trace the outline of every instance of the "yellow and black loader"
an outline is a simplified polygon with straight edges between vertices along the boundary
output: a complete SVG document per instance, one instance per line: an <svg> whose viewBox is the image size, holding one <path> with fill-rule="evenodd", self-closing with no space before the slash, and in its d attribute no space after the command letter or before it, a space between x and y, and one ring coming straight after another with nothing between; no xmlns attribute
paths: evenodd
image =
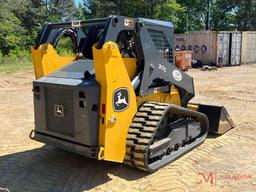
<svg viewBox="0 0 256 192"><path fill-rule="evenodd" d="M219 134L226 132L234 126L232 121L224 107L188 103L195 96L193 78L175 67L173 45L173 26L171 22L140 18L135 19L121 16L110 16L105 18L57 23L46 23L37 38L32 51L32 55L36 79L33 84L35 119L35 129L31 132L30 137L35 140L96 159L118 162L149 172L155 171L188 152L202 143L206 138L209 131ZM72 40L74 56L64 57L57 54L56 50L59 40L64 37L68 37Z"/></svg>

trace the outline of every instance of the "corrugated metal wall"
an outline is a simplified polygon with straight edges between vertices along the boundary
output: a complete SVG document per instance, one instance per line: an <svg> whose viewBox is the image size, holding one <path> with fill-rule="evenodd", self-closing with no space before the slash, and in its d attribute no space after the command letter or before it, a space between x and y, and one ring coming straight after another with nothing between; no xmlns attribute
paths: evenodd
<svg viewBox="0 0 256 192"><path fill-rule="evenodd" d="M179 34L175 35L175 49L178 50L189 50L193 51L193 59L200 60L205 64L207 64L216 63L217 47L217 33L215 32L211 32L208 31L204 32L192 32L184 34Z"/></svg>
<svg viewBox="0 0 256 192"><path fill-rule="evenodd" d="M241 32L223 32L223 31L218 33L218 56L217 54L218 61L222 60L223 62L222 64L225 66L231 66L240 65L241 63L241 50L242 36Z"/></svg>
<svg viewBox="0 0 256 192"><path fill-rule="evenodd" d="M226 31L219 32L215 32L203 31L201 32L191 32L183 34L179 34L175 35L175 45L176 49L183 50L193 50L193 59L200 60L205 64L221 64L224 66L233 66L241 64L241 52L242 36L241 32L224 32ZM256 35L255 38L256 40Z"/></svg>
<svg viewBox="0 0 256 192"><path fill-rule="evenodd" d="M219 32L218 35L218 41L217 52L217 56L218 62L216 63L220 63L224 66L227 66L229 64L230 48L230 33L228 32Z"/></svg>
<svg viewBox="0 0 256 192"><path fill-rule="evenodd" d="M241 59L241 63L244 64L256 64L256 31L249 31L247 32L243 32L242 35L242 44Z"/></svg>
<svg viewBox="0 0 256 192"><path fill-rule="evenodd" d="M236 65L240 65L241 63L241 57L242 41L242 33L240 32L232 32L231 41L232 42L231 47L231 53L230 60L231 58L230 65L234 66Z"/></svg>

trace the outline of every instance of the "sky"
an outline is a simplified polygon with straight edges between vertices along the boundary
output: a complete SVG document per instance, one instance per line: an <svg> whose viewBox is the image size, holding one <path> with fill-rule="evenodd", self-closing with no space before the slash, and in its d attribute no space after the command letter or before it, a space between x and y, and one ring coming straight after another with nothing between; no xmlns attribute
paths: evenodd
<svg viewBox="0 0 256 192"><path fill-rule="evenodd" d="M78 3L83 3L83 0L75 0L76 5L80 4Z"/></svg>

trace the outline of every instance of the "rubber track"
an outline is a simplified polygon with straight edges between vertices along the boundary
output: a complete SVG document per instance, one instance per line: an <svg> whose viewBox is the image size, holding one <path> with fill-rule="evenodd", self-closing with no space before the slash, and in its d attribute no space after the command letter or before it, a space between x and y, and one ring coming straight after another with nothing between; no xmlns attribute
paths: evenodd
<svg viewBox="0 0 256 192"><path fill-rule="evenodd" d="M208 118L204 114L173 105L163 103L147 102L142 105L138 110L128 130L126 145L126 153L124 161L125 164L139 169L145 171L149 172L153 172L164 166L185 154L189 151L201 144L205 139L207 135L209 128ZM197 139L191 143L183 145L182 143L177 143L177 148L176 146L172 155L168 154L168 156L159 161L159 160L150 163L148 151L151 144L153 144L154 138L156 134L157 130L161 125L164 116L170 115L172 114L177 115L181 118L186 118L190 117L195 118L201 123L201 133L194 139ZM187 140L183 142L189 142Z"/></svg>
<svg viewBox="0 0 256 192"><path fill-rule="evenodd" d="M139 109L134 118L132 123L129 128L128 131L126 146L126 153L124 163L125 164L131 167L137 168L144 171L148 171L145 164L147 156L146 154L148 150L149 145L151 144L158 126L164 115L164 112L168 109L169 105L168 104L164 104L149 102L151 103L144 103Z"/></svg>

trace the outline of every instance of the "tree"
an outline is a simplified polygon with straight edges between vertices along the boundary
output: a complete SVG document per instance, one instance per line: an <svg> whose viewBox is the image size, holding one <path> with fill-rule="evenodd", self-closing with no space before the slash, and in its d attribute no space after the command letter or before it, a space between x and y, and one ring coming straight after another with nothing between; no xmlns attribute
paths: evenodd
<svg viewBox="0 0 256 192"><path fill-rule="evenodd" d="M23 40L25 37L25 30L21 25L21 20L14 14L15 10L16 12L17 4L13 6L9 0L1 0L0 3L1 3L0 12L0 24L1 22L0 29L0 49L3 54L8 54L11 49L15 49L22 46ZM19 3L21 2L17 2L15 3Z"/></svg>
<svg viewBox="0 0 256 192"><path fill-rule="evenodd" d="M236 14L237 12L237 17L238 30L256 30L256 1L254 0L242 0L238 1L238 0L236 1L237 5L237 9Z"/></svg>
<svg viewBox="0 0 256 192"><path fill-rule="evenodd" d="M188 27L190 31L204 30L208 22L208 1L211 5L210 12L210 29L215 31L222 30L256 30L256 0L104 0L84 0L83 4L79 4L76 8L74 0L0 0L0 54L9 54L11 50L29 49L33 44L34 40L41 29L44 22L58 22L70 20L90 18L101 17L105 17L109 15L122 15L137 18L142 17L172 21L174 24L176 33L181 33L186 31L186 19L188 16Z"/></svg>
<svg viewBox="0 0 256 192"><path fill-rule="evenodd" d="M194 31L205 30L207 23L207 18L208 4L208 0L178 0L176 1L185 7L186 7L186 12L188 19L188 27L189 31ZM186 25L185 21L184 20L184 25Z"/></svg>
<svg viewBox="0 0 256 192"><path fill-rule="evenodd" d="M85 11L85 15L88 17L92 18L99 17L105 17L109 15L116 14L120 14L122 7L118 8L119 3L116 1L111 0L105 1L104 2L100 0L84 0ZM124 12L123 12L123 14L127 14ZM120 0L121 3L122 0Z"/></svg>
<svg viewBox="0 0 256 192"><path fill-rule="evenodd" d="M27 1L26 8L23 9L24 11L18 14L17 15L18 19L19 17L21 21L21 26L25 29L26 33L26 40L24 40L24 45L25 43L27 48L28 47L32 45L39 31L41 30L42 26L46 19L45 11L45 7L43 1L41 0L29 0L31 1Z"/></svg>
<svg viewBox="0 0 256 192"><path fill-rule="evenodd" d="M77 7L75 15L76 19L80 20L85 19L86 19L85 9L84 5L80 3L79 5L78 3L78 7Z"/></svg>
<svg viewBox="0 0 256 192"><path fill-rule="evenodd" d="M174 0L167 0L166 2L157 6L157 18L164 20L172 21L174 24L176 33L180 33L184 32L185 29L184 24L186 9L186 8L181 5Z"/></svg>
<svg viewBox="0 0 256 192"><path fill-rule="evenodd" d="M47 20L50 21L55 22L72 20L76 18L76 8L74 0L45 0L45 4L46 10Z"/></svg>
<svg viewBox="0 0 256 192"><path fill-rule="evenodd" d="M117 0L119 1L114 0L104 1L104 3L100 0L84 0L85 12L86 17L91 17L89 18L98 17L105 17L109 15L121 15L128 16L136 18L141 17L166 20L174 22L177 31L184 31L183 23L185 8L174 0Z"/></svg>
<svg viewBox="0 0 256 192"><path fill-rule="evenodd" d="M212 5L211 9L212 15L211 13L212 25L212 30L218 31L229 30L235 30L237 29L236 20L235 16L236 16L235 12L234 12L237 5L236 4L234 0L222 1L224 0L216 0Z"/></svg>

